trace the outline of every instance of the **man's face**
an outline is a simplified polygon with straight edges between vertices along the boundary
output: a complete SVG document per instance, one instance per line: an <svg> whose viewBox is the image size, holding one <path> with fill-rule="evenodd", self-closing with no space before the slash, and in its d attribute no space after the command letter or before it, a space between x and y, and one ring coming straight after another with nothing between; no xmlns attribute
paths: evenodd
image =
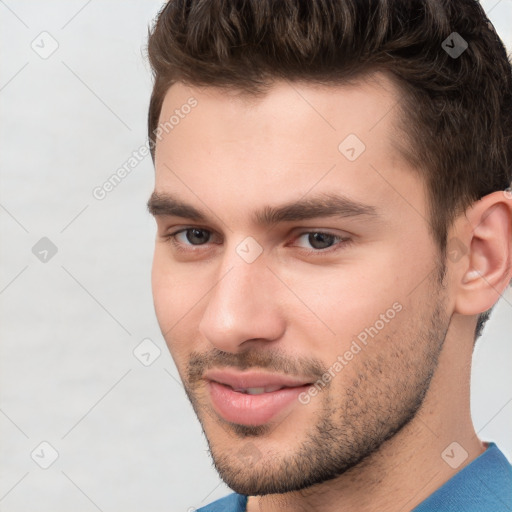
<svg viewBox="0 0 512 512"><path fill-rule="evenodd" d="M396 128L397 92L391 83L381 76L358 85L323 88L302 84L276 83L263 98L248 100L219 89L173 85L166 95L160 119L161 124L180 113L156 145L156 194L150 203L158 225L153 271L153 294L158 320L188 395L205 432L216 467L227 484L241 494L263 494L295 490L336 477L373 452L413 418L427 391L449 323L448 297L440 284L438 250L429 232L425 186L417 173L402 159L392 144L399 136ZM196 101L194 108L182 107Z"/></svg>

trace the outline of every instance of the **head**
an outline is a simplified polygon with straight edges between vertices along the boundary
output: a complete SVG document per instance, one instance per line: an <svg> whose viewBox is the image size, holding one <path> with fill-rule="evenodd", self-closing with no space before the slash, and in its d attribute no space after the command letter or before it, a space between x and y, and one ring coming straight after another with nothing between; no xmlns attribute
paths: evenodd
<svg viewBox="0 0 512 512"><path fill-rule="evenodd" d="M363 460L410 423L425 401L447 338L472 345L488 312L510 280L510 199L504 192L512 178L512 72L503 46L477 1L288 1L254 0L241 3L212 0L207 2L170 1L161 11L149 39L149 55L155 78L149 113L149 134L156 171L155 193L148 204L159 224L153 271L154 300L160 326L208 440L216 467L229 485L243 494L263 494L303 488L335 477ZM293 402L271 417L244 418L219 410L209 378L219 369L278 373L305 385Z"/></svg>

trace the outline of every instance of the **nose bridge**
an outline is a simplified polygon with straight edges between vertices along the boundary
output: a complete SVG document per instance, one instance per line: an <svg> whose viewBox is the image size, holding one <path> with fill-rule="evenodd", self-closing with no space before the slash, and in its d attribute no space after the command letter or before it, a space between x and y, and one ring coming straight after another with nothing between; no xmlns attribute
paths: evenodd
<svg viewBox="0 0 512 512"><path fill-rule="evenodd" d="M221 350L235 352L244 341L256 339L264 339L271 340L279 337L284 326L284 322L276 305L276 296L272 288L275 284L272 274L267 268L264 256L252 240L246 240L236 246L226 250L218 275L218 279L207 297L207 304L200 325L200 331L211 343Z"/></svg>
<svg viewBox="0 0 512 512"><path fill-rule="evenodd" d="M233 302L237 306L243 309L248 302L257 303L266 292L266 288L269 284L269 272L266 266L266 258L263 253L263 249L253 237L248 237L235 245L227 246L223 258L219 275L219 281L212 291L211 302L215 308L215 302L228 305ZM245 298L249 300L240 300Z"/></svg>

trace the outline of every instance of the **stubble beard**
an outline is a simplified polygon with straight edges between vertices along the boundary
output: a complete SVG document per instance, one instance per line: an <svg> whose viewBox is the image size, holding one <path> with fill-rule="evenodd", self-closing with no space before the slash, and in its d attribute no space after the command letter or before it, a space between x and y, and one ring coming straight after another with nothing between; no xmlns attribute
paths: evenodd
<svg viewBox="0 0 512 512"><path fill-rule="evenodd" d="M367 347L363 357L350 363L360 365L355 375L341 389L331 386L314 399L322 403L314 413L318 419L311 427L295 436L297 444L279 452L262 452L255 447L264 446L264 442L280 425L247 426L230 424L218 418L208 404L203 403L189 387L185 386L186 392L201 423L215 467L225 483L236 492L247 495L281 494L301 490L336 478L358 465L377 452L384 443L398 434L415 417L423 402L438 364L438 360L449 325L449 319L444 312L444 302L440 292L430 308L430 317L417 315L415 327L373 340L374 346ZM216 441L208 436L208 418L221 426L232 440L229 444L229 451L222 449ZM244 449L250 442L255 457L243 457ZM397 335L401 341L396 343Z"/></svg>

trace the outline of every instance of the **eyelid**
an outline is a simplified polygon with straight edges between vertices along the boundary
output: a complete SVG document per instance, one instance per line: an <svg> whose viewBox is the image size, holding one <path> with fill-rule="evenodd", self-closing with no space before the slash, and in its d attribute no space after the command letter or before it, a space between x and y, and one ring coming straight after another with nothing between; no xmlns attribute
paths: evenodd
<svg viewBox="0 0 512 512"><path fill-rule="evenodd" d="M328 254L337 251L353 242L351 235L346 236L334 233L327 229L304 228L299 233L293 236L292 242L296 242L300 238L306 235L314 233L320 233L329 236L331 236L337 240L332 246L322 249L310 249L298 246L286 244L286 247L296 247L305 255L319 256ZM179 242L175 239L178 235L187 231L195 229L210 233L214 237L219 234L213 230L199 226L182 226L170 233L163 236L168 241L179 251L191 253L195 253L202 248L208 248L210 243L215 243L210 240L204 244L197 245Z"/></svg>
<svg viewBox="0 0 512 512"><path fill-rule="evenodd" d="M176 238L179 234L196 229L197 230L204 231L210 234L212 239L218 235L218 233L211 229L199 226L183 226L178 229L172 231L174 232L163 235L163 237L172 241L178 245L184 245L188 247L200 247L205 246L211 242L211 239L205 244L194 245L192 244L184 244L176 242Z"/></svg>
<svg viewBox="0 0 512 512"><path fill-rule="evenodd" d="M350 237L347 237L339 234L333 233L327 230L317 229L308 229L310 230L303 231L294 236L294 241L295 241L306 235L315 234L321 234L329 236L341 241L345 240ZM317 251L322 251L319 249L317 249Z"/></svg>
<svg viewBox="0 0 512 512"><path fill-rule="evenodd" d="M325 256L335 252L344 248L348 245L353 242L352 238L350 236L346 236L334 233L326 229L313 229L309 228L302 231L294 237L293 242L305 235L308 235L314 233L320 233L324 235L330 236L337 240L334 242L332 246L322 249L310 249L298 246L296 246L303 254L315 256Z"/></svg>

